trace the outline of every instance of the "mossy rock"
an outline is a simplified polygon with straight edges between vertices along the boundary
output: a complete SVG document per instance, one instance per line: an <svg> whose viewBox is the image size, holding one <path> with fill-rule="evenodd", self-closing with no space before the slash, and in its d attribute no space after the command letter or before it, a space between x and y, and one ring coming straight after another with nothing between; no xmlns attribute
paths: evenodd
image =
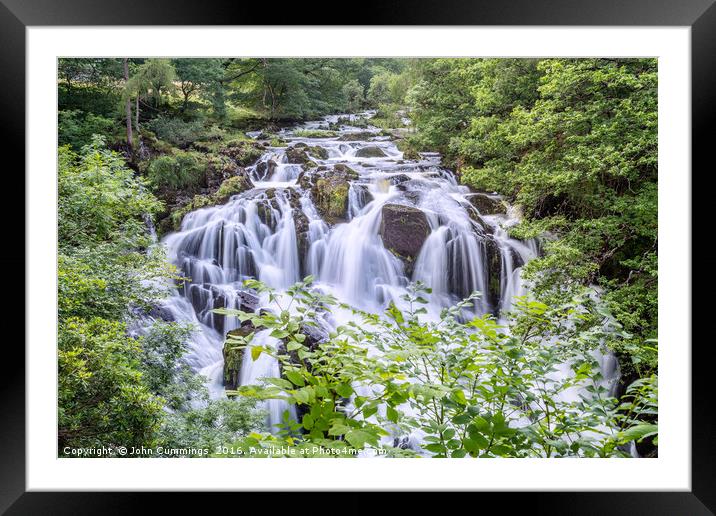
<svg viewBox="0 0 716 516"><path fill-rule="evenodd" d="M319 167L314 170L303 172L298 179L298 184L306 190L310 190L314 204L321 215L328 223L338 223L346 220L348 205L348 197L350 186L350 181L359 178L358 173L344 164L337 164L332 168Z"/></svg>
<svg viewBox="0 0 716 516"><path fill-rule="evenodd" d="M499 197L480 192L471 194L467 197L470 202L482 215L493 214L506 214L506 205Z"/></svg>
<svg viewBox="0 0 716 516"><path fill-rule="evenodd" d="M365 158L377 158L386 157L386 155L382 148L372 145L370 146L364 147L358 150L355 154L356 157Z"/></svg>
<svg viewBox="0 0 716 516"><path fill-rule="evenodd" d="M361 131L359 132L348 133L341 135L338 139L338 141L363 141L368 140L376 136L376 134L372 132L368 131Z"/></svg>
<svg viewBox="0 0 716 516"><path fill-rule="evenodd" d="M251 322L245 321L240 327L228 332L223 347L222 352L224 361L223 370L223 381L224 385L227 390L236 390L241 384L241 380L240 376L245 350L244 348L239 348L239 342L233 342L231 337L240 339L247 337L256 330Z"/></svg>
<svg viewBox="0 0 716 516"><path fill-rule="evenodd" d="M224 181L213 196L213 200L217 203L224 203L228 201L231 196L239 194L251 189L253 185L249 179L245 174L241 174L229 178Z"/></svg>
<svg viewBox="0 0 716 516"><path fill-rule="evenodd" d="M222 182L217 191L211 194L202 194L196 195L187 203L171 211L166 219L162 220L160 227L160 233L165 234L171 231L179 231L181 227L181 223L185 215L191 212L202 208L224 204L234 195L240 194L253 188L253 184L243 170L242 173L229 177Z"/></svg>
<svg viewBox="0 0 716 516"><path fill-rule="evenodd" d="M257 142L238 140L232 140L225 143L225 145L219 152L224 155L228 156L236 162L240 166L249 166L255 163L264 153L264 149Z"/></svg>
<svg viewBox="0 0 716 516"><path fill-rule="evenodd" d="M302 142L299 143L287 148L285 152L289 163L300 164L306 164L312 161L312 156L319 159L328 159L328 152L325 148L318 146L309 146Z"/></svg>

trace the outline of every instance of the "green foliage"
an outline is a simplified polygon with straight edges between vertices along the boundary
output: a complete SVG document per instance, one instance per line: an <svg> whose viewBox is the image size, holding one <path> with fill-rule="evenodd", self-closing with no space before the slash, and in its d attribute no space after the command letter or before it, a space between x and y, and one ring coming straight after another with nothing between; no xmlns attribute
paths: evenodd
<svg viewBox="0 0 716 516"><path fill-rule="evenodd" d="M210 400L200 407L187 409L183 412L167 414L159 431L158 440L164 449L174 449L195 451L187 456L206 456L214 452L219 447L242 439L254 432L266 431L266 412L256 408L256 400L246 398ZM208 453L203 452L208 449Z"/></svg>
<svg viewBox="0 0 716 516"><path fill-rule="evenodd" d="M61 322L58 341L58 448L61 456L65 447L138 446L152 444L161 420L161 403L149 391L143 383L139 367L140 348L138 342L127 336L124 324L96 318L87 321L71 318Z"/></svg>
<svg viewBox="0 0 716 516"><path fill-rule="evenodd" d="M142 216L157 212L162 206L146 189L147 183L134 175L133 171L125 166L123 159L116 153L106 150L103 138L95 137L90 145L84 147L80 154L76 154L67 147L59 148L58 165L58 237L61 252L66 249L83 245L118 241L126 247L140 247L149 244Z"/></svg>
<svg viewBox="0 0 716 516"><path fill-rule="evenodd" d="M632 338L609 343L625 358L626 373L633 367L640 375L656 369L656 345L646 343L657 335L657 65L654 59L500 59L430 60L423 68L421 81L408 93L411 118L418 131L407 139L414 146L441 150L458 168L463 182L477 189L501 192L522 208L525 217L524 226L510 229L514 236L547 236L543 257L528 264L526 272L541 299L550 304L560 303L573 294L570 288L595 282L604 288L608 307Z"/></svg>
<svg viewBox="0 0 716 516"><path fill-rule="evenodd" d="M123 94L125 98L129 98L144 97L152 101L154 108L159 108L163 103L162 92L170 93L174 88L174 81L176 77L176 72L170 60L158 58L154 58L146 60L134 70L133 74L125 85Z"/></svg>
<svg viewBox="0 0 716 516"><path fill-rule="evenodd" d="M352 79L345 83L342 88L342 93L345 98L346 108L349 112L355 112L364 107L366 101L365 97L364 88L357 79Z"/></svg>
<svg viewBox="0 0 716 516"><path fill-rule="evenodd" d="M296 423L287 419L276 438L259 435L248 436L253 446L280 441L299 448L309 443L328 450L343 447L349 450L390 449L383 437L420 430L424 437L424 451L436 457L600 457L625 455L623 444L646 435L636 430L646 409L625 414L602 381L595 353L607 334L618 336L619 329L587 293L553 309L535 300L521 298L503 326L489 315L465 320L465 315L477 294L443 312L437 321L428 317L425 307L430 290L417 283L401 300L402 309L392 303L383 316L352 310L360 319L334 329L326 342L308 348L302 328L322 312L338 309L335 299L310 289L310 277L288 289L287 296L279 296L258 281L247 281L247 286L268 294L278 311L255 314L223 309L216 312L235 315L283 342L275 347L257 345L252 335L232 338L236 348L249 347L252 361L267 352L281 362L282 378L267 378L264 385L244 386L233 394L261 399L281 399L297 406L300 419ZM645 402L641 392L633 405L655 407L655 395ZM569 374L557 374L568 363Z"/></svg>
<svg viewBox="0 0 716 516"><path fill-rule="evenodd" d="M212 105L214 116L218 119L223 119L226 115L225 96L221 82L224 75L223 60L215 58L179 58L171 60L180 81L180 88L183 98L182 111L186 111L192 96L197 94Z"/></svg>
<svg viewBox="0 0 716 516"><path fill-rule="evenodd" d="M147 176L152 185L156 188L169 188L173 189L188 188L196 188L203 181L206 169L206 158L200 153L188 151L179 151L171 155L164 155L152 160L147 169Z"/></svg>
<svg viewBox="0 0 716 516"><path fill-rule="evenodd" d="M624 444L634 441L638 443L649 442L654 446L658 446L658 378L655 374L633 382L628 388L620 406L617 417L621 430L617 437L619 443Z"/></svg>
<svg viewBox="0 0 716 516"><path fill-rule="evenodd" d="M153 120L148 124L149 128L156 133L159 138L168 142L177 147L185 148L195 141L207 139L207 130L202 122L198 120L187 122L179 118L160 116Z"/></svg>
<svg viewBox="0 0 716 516"><path fill-rule="evenodd" d="M85 113L79 110L59 110L58 129L58 141L60 146L70 145L73 149L78 150L92 140L93 135L107 136L111 136L115 134L118 124L114 119L108 118L90 113Z"/></svg>

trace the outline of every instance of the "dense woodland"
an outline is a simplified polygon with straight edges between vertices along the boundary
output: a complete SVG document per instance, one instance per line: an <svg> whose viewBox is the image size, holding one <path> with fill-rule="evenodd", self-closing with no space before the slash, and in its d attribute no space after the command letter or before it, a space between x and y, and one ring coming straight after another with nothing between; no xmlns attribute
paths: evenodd
<svg viewBox="0 0 716 516"><path fill-rule="evenodd" d="M386 448L378 441L392 426L424 432L427 451L439 457L627 456L627 444L634 442L642 457L657 455L657 62L652 59L186 59L60 59L58 68L59 214L58 302L59 398L58 452L62 457L78 447L123 446L208 449L211 456L219 446L254 447L284 445L307 450ZM310 290L311 277L289 290L300 312L237 314L256 328L270 328L301 360L280 354L284 375L264 386L230 392L227 399L209 399L204 382L183 360L193 328L171 322L157 323L145 335L134 332L136 320L151 312L171 282L182 280L148 230L149 218L161 236L177 229L183 215L195 209L223 202L246 186L230 171L254 163L264 150L247 132L261 132L261 140L282 146L279 128L332 113L356 113L369 109L378 111L368 122L388 132L401 127L398 144L407 160L423 151L440 152L445 166L471 189L502 194L520 213L523 222L509 229L514 238L540 237L542 254L524 267L532 294L517 304L504 329L490 314L465 321L459 306L446 312L439 324L420 321L420 305L431 285L413 285L407 312L390 305L382 316L355 311L365 324L342 327L321 349L303 349L302 321L319 307L331 307L337 301ZM621 386L614 398L593 384L592 396L577 403L561 401L560 392L596 375L591 349L612 350L620 360ZM301 420L287 421L281 432L270 434L259 402L281 396L300 408ZM574 377L546 391L543 378L566 360L573 364ZM354 384L382 386L378 395L356 397L352 412L342 410L340 400L354 395ZM530 424L516 429L508 423L514 404L526 405ZM361 341L381 346L389 362L366 355ZM410 456L406 449L386 447L390 456ZM421 378L420 387L405 388L405 377ZM271 290L256 281L247 285L260 292ZM407 402L415 409L408 415L398 408ZM237 346L247 345L246 336L236 338ZM273 351L254 347L255 356Z"/></svg>

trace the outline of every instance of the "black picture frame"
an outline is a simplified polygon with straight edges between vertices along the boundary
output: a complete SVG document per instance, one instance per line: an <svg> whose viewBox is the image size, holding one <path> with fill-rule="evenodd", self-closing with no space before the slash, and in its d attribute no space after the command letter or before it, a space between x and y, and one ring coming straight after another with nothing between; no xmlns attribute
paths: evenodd
<svg viewBox="0 0 716 516"><path fill-rule="evenodd" d="M707 163L716 135L716 0L538 0L495 0L465 3L458 0L422 1L363 1L350 17L342 17L357 25L464 25L691 26L692 102L692 168ZM334 25L337 19L328 19L340 4L325 2L278 4L274 10L262 3L231 0L169 0L106 2L95 0L0 0L0 70L4 79L0 91L1 134L6 153L12 153L17 165L5 168L5 198L24 199L24 154L11 150L24 148L25 126L25 29L29 26L96 25L259 25L263 24ZM713 514L716 510L716 448L712 435L714 407L710 376L710 339L692 342L692 488L691 492L479 493L479 505L484 509L501 503L511 510L528 510L532 513L569 514ZM188 495L194 500L199 494L176 493L159 497L148 493L93 493L25 492L25 354L18 340L5 336L0 384L2 415L0 419L0 510L9 514L128 514L160 503L165 513L174 504L186 505ZM5 203L5 239L15 250L6 249L2 258L6 287L13 304L5 310L6 321L17 318L18 296L24 289L19 273L9 271L25 270L26 277L33 272L25 268L25 226L19 220L20 207ZM349 510L368 509L370 505L366 496L356 493L342 496L340 503ZM297 493L269 495L275 507L297 507ZM421 503L421 497L407 495L396 498L406 511L416 502ZM26 306L25 325L32 324L32 306Z"/></svg>

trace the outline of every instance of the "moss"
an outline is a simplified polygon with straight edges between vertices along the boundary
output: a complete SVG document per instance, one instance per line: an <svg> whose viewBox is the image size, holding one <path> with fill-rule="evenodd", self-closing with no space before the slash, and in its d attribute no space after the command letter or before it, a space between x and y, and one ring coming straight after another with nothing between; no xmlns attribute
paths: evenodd
<svg viewBox="0 0 716 516"><path fill-rule="evenodd" d="M228 201L231 196L241 193L252 188L252 184L246 176L242 174L228 178L222 183L217 191L213 196L214 201L219 203Z"/></svg>
<svg viewBox="0 0 716 516"><path fill-rule="evenodd" d="M347 183L343 182L336 183L327 178L321 178L316 183L316 197L315 202L320 211L330 218L340 218L344 217L347 209L349 186Z"/></svg>
<svg viewBox="0 0 716 516"><path fill-rule="evenodd" d="M313 130L298 130L294 131L293 135L297 137L310 138L330 138L338 136L338 134L336 131L326 130L320 130L317 129Z"/></svg>
<svg viewBox="0 0 716 516"><path fill-rule="evenodd" d="M224 155L228 156L234 160L239 166L249 166L256 162L263 154L263 149L258 146L256 142L234 139L226 142L219 152Z"/></svg>
<svg viewBox="0 0 716 516"><path fill-rule="evenodd" d="M241 174L227 179L223 182L215 193L209 195L201 194L194 196L190 202L172 211L169 216L170 223L168 227L163 226L163 229L177 231L181 228L181 223L185 215L195 210L224 203L228 201L231 196L238 194L253 188L253 185L245 175Z"/></svg>

